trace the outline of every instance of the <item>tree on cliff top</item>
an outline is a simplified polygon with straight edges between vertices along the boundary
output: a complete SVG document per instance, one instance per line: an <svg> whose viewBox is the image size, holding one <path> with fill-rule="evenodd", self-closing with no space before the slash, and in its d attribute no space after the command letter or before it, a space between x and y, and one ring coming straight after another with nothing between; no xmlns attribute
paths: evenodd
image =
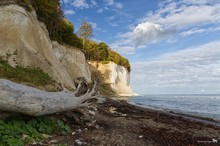
<svg viewBox="0 0 220 146"><path fill-rule="evenodd" d="M44 23L49 33L51 39L58 42L62 44L65 44L79 48L82 48L81 40L74 34L74 26L71 22L64 18L63 12L61 8L61 5L60 0L17 0L19 5L23 6L24 7L26 5L31 4L34 9L36 12L39 20Z"/></svg>
<svg viewBox="0 0 220 146"><path fill-rule="evenodd" d="M85 20L84 20L81 25L78 32L79 37L83 39L83 49L84 51L85 39L89 39L94 36L93 33L93 31L92 24Z"/></svg>

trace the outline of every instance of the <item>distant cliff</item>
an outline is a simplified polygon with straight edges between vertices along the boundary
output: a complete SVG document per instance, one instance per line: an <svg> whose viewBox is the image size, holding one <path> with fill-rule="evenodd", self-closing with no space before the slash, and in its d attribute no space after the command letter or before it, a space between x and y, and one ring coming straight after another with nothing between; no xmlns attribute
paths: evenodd
<svg viewBox="0 0 220 146"><path fill-rule="evenodd" d="M112 62L110 62L106 64L104 64L100 62L92 61L94 62L89 62L92 74L95 74L101 76L101 80L102 84L106 84L110 85L111 89L117 94L121 96L130 96L134 95L134 94L130 86L130 74L126 68L122 66L116 64Z"/></svg>

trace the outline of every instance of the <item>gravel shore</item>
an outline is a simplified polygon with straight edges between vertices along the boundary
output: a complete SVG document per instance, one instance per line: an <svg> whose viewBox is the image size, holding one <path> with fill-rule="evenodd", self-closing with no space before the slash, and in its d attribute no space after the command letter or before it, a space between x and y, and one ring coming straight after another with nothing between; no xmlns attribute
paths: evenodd
<svg viewBox="0 0 220 146"><path fill-rule="evenodd" d="M135 106L130 104L125 101L118 101L107 99L104 103L98 104L94 119L95 119L95 124L92 126L84 125L78 125L73 122L69 120L68 122L71 126L74 131L72 135L64 136L55 136L48 140L45 145L51 145L54 143L65 144L71 146L77 145L98 146L165 146L220 146L220 127L215 125L195 120L191 118L186 118L180 115L177 115L155 110L147 109L140 107Z"/></svg>

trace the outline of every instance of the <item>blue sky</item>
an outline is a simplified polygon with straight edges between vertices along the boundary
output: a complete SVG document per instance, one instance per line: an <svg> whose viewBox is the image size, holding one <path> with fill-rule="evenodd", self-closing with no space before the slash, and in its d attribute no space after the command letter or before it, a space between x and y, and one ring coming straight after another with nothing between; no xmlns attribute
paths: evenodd
<svg viewBox="0 0 220 146"><path fill-rule="evenodd" d="M63 0L62 3L65 15L75 26L76 33L82 21L86 19L93 25L95 38L93 40L106 42L110 47L129 59L132 66L131 79L132 89L139 94L219 94L220 92L220 0Z"/></svg>

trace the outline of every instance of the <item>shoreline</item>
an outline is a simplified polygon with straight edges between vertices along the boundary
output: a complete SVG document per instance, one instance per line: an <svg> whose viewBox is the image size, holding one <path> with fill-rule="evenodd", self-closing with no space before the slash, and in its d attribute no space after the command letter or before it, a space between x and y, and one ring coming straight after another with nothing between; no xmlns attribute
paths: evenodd
<svg viewBox="0 0 220 146"><path fill-rule="evenodd" d="M181 117L187 118L191 120L197 120L197 121L206 123L215 125L216 126L220 126L220 120L209 117L193 114L189 113L181 112L175 110L169 109L158 108L154 107L150 107L142 104L138 104L133 102L128 102L129 104L139 107L149 110L157 111L162 112L169 114L179 116L183 116Z"/></svg>
<svg viewBox="0 0 220 146"><path fill-rule="evenodd" d="M67 118L63 114L59 115L59 116L67 119L67 122L74 131L73 131L72 135L66 136L55 136L48 140L45 144L50 144L50 142L55 140L60 144L73 145L77 145L76 142L80 140L83 144L81 145L98 146L112 146L116 145L121 146L143 146L147 145L156 146L162 146L166 145L173 146L185 146L189 145L194 146L203 146L209 145L216 146L220 145L220 127L209 123L205 123L194 119L190 119L180 115L176 115L169 112L150 109L130 104L125 101L119 101L106 98L103 103L98 103L94 118L96 122L92 126L87 124L81 125L74 124L72 120Z"/></svg>
<svg viewBox="0 0 220 146"><path fill-rule="evenodd" d="M146 108L155 110L159 110L167 112L171 114L179 115L183 116L187 118L191 118L196 120L200 120L204 122L209 122L212 124L220 125L220 117L219 113L218 113L214 111L219 111L216 109L217 110L212 109L214 112L207 114L210 112L204 110L201 112L200 110L199 112L196 110L188 110L183 108L177 108L170 106L162 107L158 107L156 105L158 104L155 104L155 107L153 102L152 105L151 105L148 103L145 104L143 103L138 102L138 99L136 103L135 96L134 99L128 100L130 104L137 105L135 106L140 106ZM192 96L192 95L197 97L199 96L203 96L205 97L210 96L208 99L211 97L211 99L218 99L220 95L218 94L209 94L205 95L195 94L179 94L181 95L175 94L156 94L151 96L160 96L162 95L166 97L178 97L176 96L188 97ZM147 97L150 96L152 95L143 95ZM176 104L179 105L179 104L180 103ZM145 101L148 102L147 100ZM184 107L187 108L189 107ZM188 100L187 102L189 102ZM217 100L216 102L218 102ZM181 105L179 106L181 107ZM207 104L206 106L208 106ZM191 109L191 107L189 108ZM171 108L168 108L169 107Z"/></svg>

